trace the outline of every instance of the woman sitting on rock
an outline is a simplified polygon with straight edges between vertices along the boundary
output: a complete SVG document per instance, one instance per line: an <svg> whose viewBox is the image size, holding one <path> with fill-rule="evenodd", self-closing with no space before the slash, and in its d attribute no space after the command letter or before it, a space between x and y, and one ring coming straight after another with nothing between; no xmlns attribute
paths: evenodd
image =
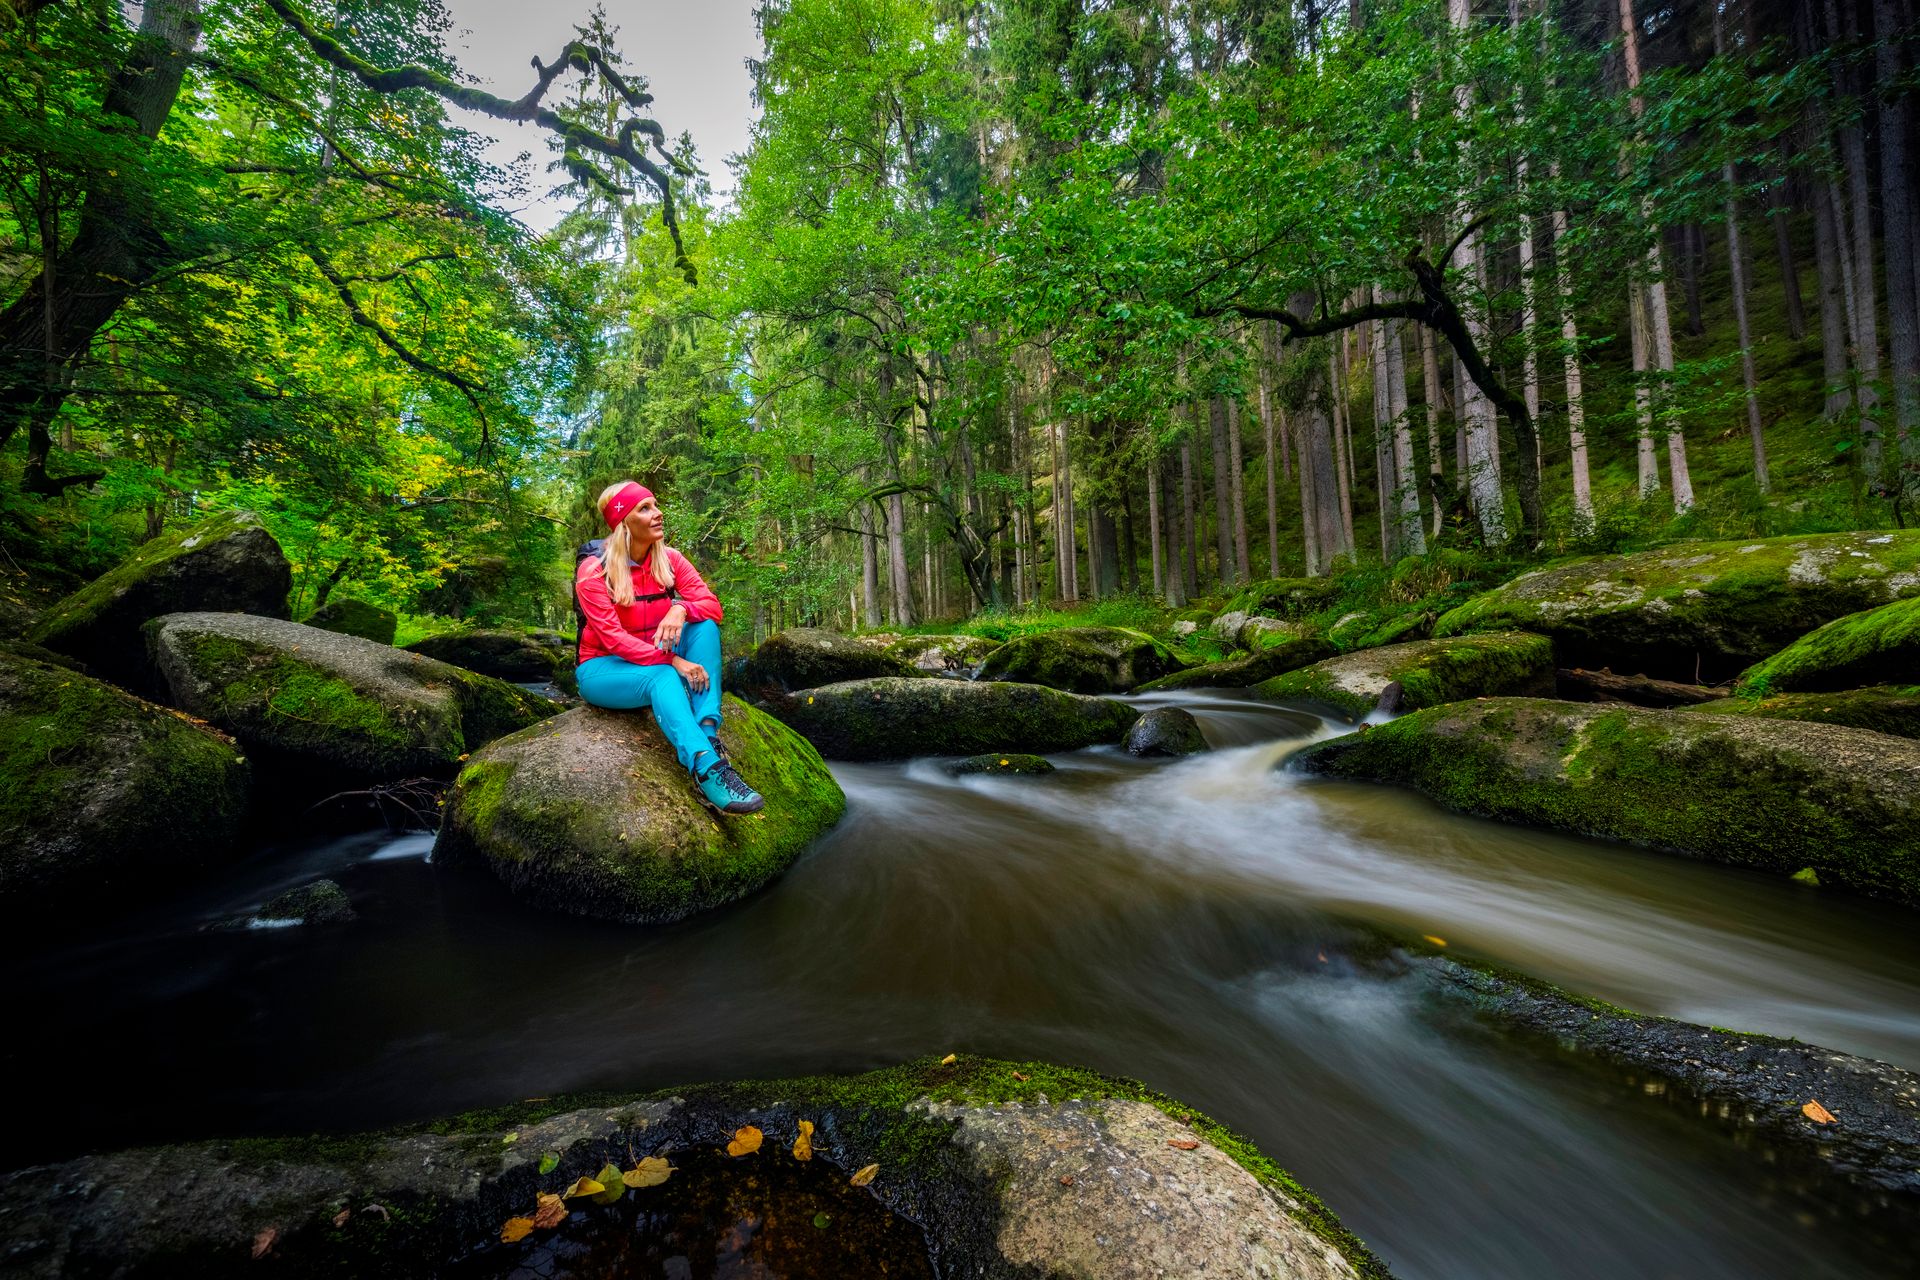
<svg viewBox="0 0 1920 1280"><path fill-rule="evenodd" d="M722 605L686 558L663 541L663 516L652 492L628 480L608 487L597 504L611 531L597 556L584 554L577 565L575 591L583 621L576 675L580 694L588 703L611 710L650 707L660 729L692 776L701 799L720 814L750 814L762 810L765 801L735 772L719 739Z"/></svg>

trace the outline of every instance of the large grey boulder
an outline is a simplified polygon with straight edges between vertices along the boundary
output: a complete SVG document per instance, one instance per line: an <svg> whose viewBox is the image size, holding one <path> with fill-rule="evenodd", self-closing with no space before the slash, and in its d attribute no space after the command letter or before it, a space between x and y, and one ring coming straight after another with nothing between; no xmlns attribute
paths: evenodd
<svg viewBox="0 0 1920 1280"><path fill-rule="evenodd" d="M1206 751L1208 745L1197 721L1191 713L1181 708L1162 707L1147 711L1129 730L1122 746L1130 754L1142 757L1179 757Z"/></svg>
<svg viewBox="0 0 1920 1280"><path fill-rule="evenodd" d="M47 609L25 638L82 660L93 673L147 692L152 690L140 628L150 619L170 613L197 611L239 612L286 619L292 570L282 550L255 513L228 510L190 528L161 536L142 545L120 565Z"/></svg>
<svg viewBox="0 0 1920 1280"><path fill-rule="evenodd" d="M542 1100L440 1123L371 1135L213 1141L92 1155L0 1179L0 1253L20 1280L89 1275L229 1275L404 1277L439 1274L485 1249L491 1274L539 1270L587 1230L618 1231L638 1249L659 1243L687 1195L725 1200L732 1187L764 1204L770 1162L783 1162L782 1182L845 1193L853 1171L878 1166L864 1194L805 1242L812 1275L874 1275L839 1254L860 1242L844 1218L877 1208L887 1227L939 1259L939 1274L990 1280L1146 1280L1208 1276L1311 1280L1386 1280L1387 1269L1291 1176L1217 1122L1139 1084L1073 1069L962 1056L851 1076L699 1086L577 1105ZM643 1211L567 1199L568 1221L503 1247L502 1225L609 1164L626 1171L642 1154L666 1156L678 1170L662 1184L614 1193L639 1200ZM735 1163L718 1152L746 1125L765 1135L758 1152ZM811 1159L802 1167L790 1153L802 1120L811 1126Z"/></svg>
<svg viewBox="0 0 1920 1280"><path fill-rule="evenodd" d="M978 679L1036 684L1075 693L1094 694L1125 691L1178 670L1185 665L1170 649L1144 632L1118 627L1091 626L1062 628L1013 639L992 653L981 667Z"/></svg>
<svg viewBox="0 0 1920 1280"><path fill-rule="evenodd" d="M304 768L319 767L316 784L343 776L379 781L418 776L450 776L465 755L495 738L554 714L559 707L505 682L359 638L286 621L232 613L180 613L156 619L146 628L149 651L175 705L232 733L252 752Z"/></svg>
<svg viewBox="0 0 1920 1280"><path fill-rule="evenodd" d="M972 674L1004 642L988 637L961 634L904 636L885 645L887 652L907 662L918 672L928 675L964 678Z"/></svg>
<svg viewBox="0 0 1920 1280"><path fill-rule="evenodd" d="M1262 699L1316 702L1336 708L1351 719L1360 719L1375 709L1391 686L1398 685L1398 705L1389 710L1409 710L1439 705L1470 697L1553 693L1555 674L1553 644L1544 637L1519 633L1498 633L1404 643L1339 655L1259 683L1252 690Z"/></svg>
<svg viewBox="0 0 1920 1280"><path fill-rule="evenodd" d="M785 870L844 810L845 796L811 745L777 721L733 698L725 704L721 738L740 773L767 801L763 812L745 817L716 815L701 803L692 781L648 714L583 706L493 743L474 754L455 780L435 847L435 863L473 863L486 868L522 900L551 910L626 923L673 921L745 896Z"/></svg>
<svg viewBox="0 0 1920 1280"><path fill-rule="evenodd" d="M1252 651L1247 655L1187 668L1148 682L1135 688L1132 692L1143 693L1199 688L1245 688L1336 655L1335 647L1321 635L1299 624L1253 617L1241 628L1242 646Z"/></svg>
<svg viewBox="0 0 1920 1280"><path fill-rule="evenodd" d="M1920 684L1903 686L1874 686L1830 692L1785 693L1756 698L1732 697L1696 704L1685 710L1722 715L1739 715L1840 725L1920 740Z"/></svg>
<svg viewBox="0 0 1920 1280"><path fill-rule="evenodd" d="M250 768L232 738L72 670L0 650L0 917L21 920L61 915L166 887L229 853L247 805Z"/></svg>
<svg viewBox="0 0 1920 1280"><path fill-rule="evenodd" d="M510 682L554 682L571 691L577 654L575 643L556 631L503 627L459 629L423 638L403 647L407 651Z"/></svg>
<svg viewBox="0 0 1920 1280"><path fill-rule="evenodd" d="M1583 558L1521 576L1441 616L1433 634L1442 637L1487 630L1526 630L1551 636L1563 665L1711 682L1727 678L1816 628L1842 616L1920 594L1920 531L1906 530L1679 544L1635 554Z"/></svg>
<svg viewBox="0 0 1920 1280"><path fill-rule="evenodd" d="M911 676L919 674L910 661L866 640L816 628L793 628L775 633L762 643L734 673L735 688L748 697L765 698L782 692L880 676Z"/></svg>
<svg viewBox="0 0 1920 1280"><path fill-rule="evenodd" d="M1821 882L1920 906L1920 742L1862 730L1813 723L1522 698L1488 698L1432 708L1297 752L1292 761L1310 773L1412 786L1454 810L1638 843L1697 858L1789 875L1812 867Z"/></svg>
<svg viewBox="0 0 1920 1280"><path fill-rule="evenodd" d="M1051 753L1118 741L1141 713L1119 700L1080 696L1037 685L1002 682L880 678L831 685L776 698L766 708L812 742L826 758L858 761L995 752Z"/></svg>

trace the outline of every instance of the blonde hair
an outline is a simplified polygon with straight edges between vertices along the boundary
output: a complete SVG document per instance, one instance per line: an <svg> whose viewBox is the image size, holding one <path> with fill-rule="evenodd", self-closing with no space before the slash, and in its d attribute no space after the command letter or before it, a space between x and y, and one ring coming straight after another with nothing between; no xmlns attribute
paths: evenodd
<svg viewBox="0 0 1920 1280"><path fill-rule="evenodd" d="M601 555L603 570L610 595L617 605L631 606L636 594L632 580L631 535L624 519L605 538ZM663 591L674 586L674 577L664 538L655 541L648 555L648 566L655 581ZM622 480L611 485L600 494L596 504L604 519L608 503L630 482Z"/></svg>

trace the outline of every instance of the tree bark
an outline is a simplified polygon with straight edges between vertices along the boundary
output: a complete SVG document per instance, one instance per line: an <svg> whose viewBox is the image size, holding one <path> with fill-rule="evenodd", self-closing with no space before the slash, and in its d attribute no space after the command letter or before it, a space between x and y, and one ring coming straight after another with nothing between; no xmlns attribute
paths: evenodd
<svg viewBox="0 0 1920 1280"><path fill-rule="evenodd" d="M859 505L861 532L861 601L864 624L870 629L878 629L882 623L879 593L878 560L873 509L870 503L863 501Z"/></svg>
<svg viewBox="0 0 1920 1280"><path fill-rule="evenodd" d="M1630 342L1634 382L1633 394L1637 428L1637 493L1641 501L1649 500L1660 488L1658 464L1653 437L1653 418L1651 394L1645 297L1637 282L1629 282L1628 294Z"/></svg>
<svg viewBox="0 0 1920 1280"><path fill-rule="evenodd" d="M1208 399L1215 506L1215 537L1217 556L1217 577L1222 584L1230 584L1236 581L1231 508L1231 476L1224 399L1217 394Z"/></svg>
<svg viewBox="0 0 1920 1280"><path fill-rule="evenodd" d="M1433 519L1432 533L1436 538L1441 531L1445 507L1443 450L1441 445L1440 420L1444 391L1439 370L1435 338L1432 329L1423 325L1419 330L1422 362L1424 411L1427 426L1429 482Z"/></svg>
<svg viewBox="0 0 1920 1280"><path fill-rule="evenodd" d="M1199 575L1198 550L1198 502L1193 468L1191 442L1182 441L1180 457L1182 498L1180 528L1184 565L1185 593L1189 599L1198 593Z"/></svg>
<svg viewBox="0 0 1920 1280"><path fill-rule="evenodd" d="M1893 415L1899 457L1908 468L1920 467L1920 260L1916 260L1913 232L1919 212L1908 170L1908 123L1902 102L1883 98L1879 136L1884 265L1889 305L1890 369ZM1898 38L1904 27L1893 0L1873 0L1876 45L1876 75L1883 93L1899 82L1902 70Z"/></svg>
<svg viewBox="0 0 1920 1280"><path fill-rule="evenodd" d="M1730 158L1723 164L1724 212L1730 273L1730 288L1741 354L1746 414L1752 446L1755 485L1761 494L1767 493L1770 487L1763 428L1758 401L1757 380L1748 313L1745 262L1741 241L1735 165ZM1715 57L1724 57L1726 52L1722 18L1717 5L1710 14Z"/></svg>
<svg viewBox="0 0 1920 1280"><path fill-rule="evenodd" d="M1151 559L1152 589L1156 597L1166 597L1166 582L1163 572L1163 552L1161 506L1161 459L1151 458L1147 468L1147 485L1149 516L1149 535Z"/></svg>
<svg viewBox="0 0 1920 1280"><path fill-rule="evenodd" d="M1230 499L1232 511L1236 580L1244 582L1251 579L1244 486L1244 461L1238 397L1230 397L1227 401L1227 418L1231 472L1230 481Z"/></svg>
<svg viewBox="0 0 1920 1280"><path fill-rule="evenodd" d="M1561 316L1562 357L1567 399L1571 486L1573 495L1573 532L1576 537L1588 537L1595 531L1596 521L1592 498L1587 445L1584 428L1584 393L1582 372L1578 354L1578 330L1570 275L1561 246L1568 229L1568 215L1563 209L1552 214L1556 288ZM1552 171L1556 182L1559 176L1557 163Z"/></svg>
<svg viewBox="0 0 1920 1280"><path fill-rule="evenodd" d="M1837 101L1854 100L1860 110L1845 112L1838 133L1839 151L1844 167L1851 221L1854 292L1850 304L1853 313L1854 363L1859 376L1856 392L1868 478L1873 483L1884 473L1883 432L1879 419L1881 365L1878 332L1878 311L1873 221L1863 119L1867 104L1857 82L1857 75L1843 59L1833 64L1833 82ZM1859 34L1852 0L1842 10L1835 0L1825 0L1830 46L1856 43Z"/></svg>

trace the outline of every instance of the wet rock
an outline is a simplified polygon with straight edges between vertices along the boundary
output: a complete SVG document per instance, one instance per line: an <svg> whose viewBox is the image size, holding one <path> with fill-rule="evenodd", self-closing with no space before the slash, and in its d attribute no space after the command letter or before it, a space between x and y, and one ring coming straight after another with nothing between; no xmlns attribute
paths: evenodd
<svg viewBox="0 0 1920 1280"><path fill-rule="evenodd" d="M358 637L383 645L392 645L397 631L397 616L391 611L351 597L334 597L304 620L306 625Z"/></svg>
<svg viewBox="0 0 1920 1280"><path fill-rule="evenodd" d="M1248 621L1241 633L1249 642L1244 646L1252 650L1249 655L1187 668L1136 687L1132 692L1145 693L1197 688L1245 688L1330 657L1337 651L1321 636L1295 624L1255 618Z"/></svg>
<svg viewBox="0 0 1920 1280"><path fill-rule="evenodd" d="M229 855L247 803L250 768L232 738L67 668L0 650L0 917L24 922L127 899L138 893L167 889L182 878Z"/></svg>
<svg viewBox="0 0 1920 1280"><path fill-rule="evenodd" d="M1042 756L1024 753L1010 752L1006 753L988 753L966 757L945 763L942 767L948 773L955 776L964 776L980 774L999 774L1037 776L1054 772L1056 767Z"/></svg>
<svg viewBox="0 0 1920 1280"><path fill-rule="evenodd" d="M1737 691L1750 696L1794 692L1830 692L1872 685L1905 685L1920 681L1920 596L1836 619L1805 636L1741 674Z"/></svg>
<svg viewBox="0 0 1920 1280"><path fill-rule="evenodd" d="M493 743L474 754L455 780L433 856L436 862L486 867L519 898L545 909L626 923L655 923L676 920L744 897L783 871L844 812L845 796L811 745L773 719L730 697L725 703L721 738L741 775L766 798L759 815L719 816L704 806L691 780L648 714L583 706Z"/></svg>
<svg viewBox="0 0 1920 1280"><path fill-rule="evenodd" d="M1197 721L1190 713L1181 708L1162 707L1147 711L1130 729L1124 741L1125 750L1136 757L1180 757L1208 750L1208 745Z"/></svg>
<svg viewBox="0 0 1920 1280"><path fill-rule="evenodd" d="M1021 682L1082 694L1122 692L1180 669L1185 665L1170 649L1145 633L1125 628L1092 626L1063 628L1013 639L989 656L978 674L981 680Z"/></svg>
<svg viewBox="0 0 1920 1280"><path fill-rule="evenodd" d="M917 671L926 675L968 677L1004 642L988 637L957 634L943 635L908 636L893 640L885 646L886 652L907 662Z"/></svg>
<svg viewBox="0 0 1920 1280"><path fill-rule="evenodd" d="M348 897L338 883L330 879L323 879L285 891L273 899L257 913L257 919L272 921L296 921L307 925L346 924L356 919L356 914Z"/></svg>
<svg viewBox="0 0 1920 1280"><path fill-rule="evenodd" d="M505 627L463 629L430 636L405 646L405 650L489 676L517 683L552 682L571 694L575 688L573 676L577 653L574 641L555 631Z"/></svg>
<svg viewBox="0 0 1920 1280"><path fill-rule="evenodd" d="M334 787L341 778L380 780L451 775L462 757L487 742L555 713L559 708L505 682L359 638L285 621L231 613L180 613L156 619L147 627L148 646L173 703L235 735L251 752L278 760L295 774L312 769L314 786Z"/></svg>
<svg viewBox="0 0 1920 1280"><path fill-rule="evenodd" d="M193 527L148 541L114 569L47 609L25 638L78 658L95 674L144 692L156 692L140 628L152 618L176 612L201 611L237 612L286 619L292 570L280 547L253 512L231 511L218 514Z"/></svg>
<svg viewBox="0 0 1920 1280"><path fill-rule="evenodd" d="M1804 721L1845 726L1907 738L1920 739L1920 685L1902 686L1878 686L1834 692L1777 694L1759 698L1726 698L1693 706L1686 709L1703 713Z"/></svg>
<svg viewBox="0 0 1920 1280"><path fill-rule="evenodd" d="M1253 693L1267 701L1300 700L1322 703L1357 721L1374 710L1391 683L1402 685L1400 704L1406 710L1430 707L1472 697L1553 692L1554 682L1554 646L1543 637L1521 633L1497 633L1442 640L1418 641L1344 654L1256 684Z"/></svg>
<svg viewBox="0 0 1920 1280"><path fill-rule="evenodd" d="M1891 531L1684 544L1629 555L1590 557L1524 575L1441 616L1434 633L1440 637L1494 629L1521 629L1550 635L1565 666L1644 672L1665 679L1712 682L1725 679L1835 618L1920 594L1920 531Z"/></svg>
<svg viewBox="0 0 1920 1280"><path fill-rule="evenodd" d="M1135 1083L1065 1068L964 1057L942 1065L929 1060L864 1075L693 1087L650 1096L531 1104L409 1129L360 1136L216 1141L95 1155L15 1173L0 1181L0 1250L22 1280L81 1275L209 1275L271 1270L287 1277L427 1275L496 1242L507 1217L532 1212L537 1192L556 1193L610 1161L626 1169L637 1151L671 1155L715 1150L750 1123L783 1148L803 1117L814 1124L814 1159L840 1177L877 1162L870 1193L888 1210L920 1225L944 1275L1016 1280L1040 1275L1115 1280L1210 1275L1385 1280L1387 1270L1326 1209L1270 1160L1205 1116ZM265 1232L271 1252L261 1263L248 1261ZM568 1207L577 1214L612 1213L576 1199Z"/></svg>
<svg viewBox="0 0 1920 1280"><path fill-rule="evenodd" d="M1002 682L884 678L841 683L771 699L766 708L804 736L829 759L879 760L962 753L1011 752L1051 753L1118 741L1141 713L1121 701L1075 695L1037 685Z"/></svg>
<svg viewBox="0 0 1920 1280"><path fill-rule="evenodd" d="M736 688L746 696L762 698L785 692L848 681L887 676L901 677L918 675L911 662L867 640L817 628L794 628L773 634L753 652L739 670Z"/></svg>
<svg viewBox="0 0 1920 1280"><path fill-rule="evenodd" d="M1409 785L1455 810L1638 843L1673 853L1787 875L1812 866L1823 883L1920 906L1920 743L1862 730L1790 721L1518 698L1488 698L1419 711L1365 732L1310 746L1291 757L1298 767L1315 774Z"/></svg>

